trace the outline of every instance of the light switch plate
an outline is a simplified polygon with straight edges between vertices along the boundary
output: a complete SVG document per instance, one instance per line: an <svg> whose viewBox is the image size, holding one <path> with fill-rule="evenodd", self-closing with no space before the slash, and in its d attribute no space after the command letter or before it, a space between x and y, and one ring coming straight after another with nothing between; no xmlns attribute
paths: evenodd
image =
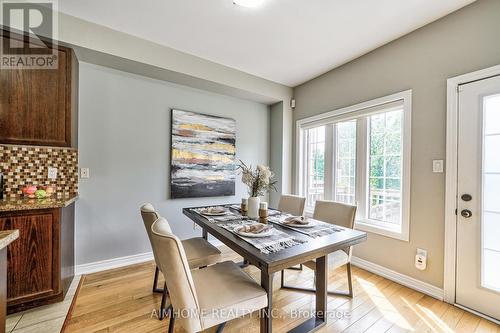
<svg viewBox="0 0 500 333"><path fill-rule="evenodd" d="M91 178L90 177L90 169L88 168L81 168L80 171L80 178L85 179Z"/></svg>
<svg viewBox="0 0 500 333"><path fill-rule="evenodd" d="M436 173L443 173L444 171L444 160L433 160L433 172Z"/></svg>
<svg viewBox="0 0 500 333"><path fill-rule="evenodd" d="M57 173L58 169L53 167L48 167L48 178L52 180L55 180L57 177Z"/></svg>

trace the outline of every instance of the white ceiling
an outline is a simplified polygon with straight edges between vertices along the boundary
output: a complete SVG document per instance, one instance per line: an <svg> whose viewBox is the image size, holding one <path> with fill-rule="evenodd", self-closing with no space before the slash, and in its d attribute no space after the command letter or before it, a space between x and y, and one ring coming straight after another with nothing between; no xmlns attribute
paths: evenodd
<svg viewBox="0 0 500 333"><path fill-rule="evenodd" d="M293 87L343 64L466 5L476 0L266 0L262 7L252 9L233 5L232 0L71 0L61 0L58 7L62 12L142 38L267 79Z"/></svg>

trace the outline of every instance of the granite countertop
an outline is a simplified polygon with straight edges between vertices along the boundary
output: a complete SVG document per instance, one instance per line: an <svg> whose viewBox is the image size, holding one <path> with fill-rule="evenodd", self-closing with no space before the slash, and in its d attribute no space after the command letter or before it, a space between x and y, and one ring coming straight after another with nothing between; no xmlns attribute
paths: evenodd
<svg viewBox="0 0 500 333"><path fill-rule="evenodd" d="M65 207L73 203L78 199L78 195L71 196L53 197L43 199L21 198L10 199L6 199L0 200L0 212L2 212L42 209L61 208Z"/></svg>
<svg viewBox="0 0 500 333"><path fill-rule="evenodd" d="M6 230L4 231L0 231L0 250L4 249L6 247L19 237L19 230Z"/></svg>

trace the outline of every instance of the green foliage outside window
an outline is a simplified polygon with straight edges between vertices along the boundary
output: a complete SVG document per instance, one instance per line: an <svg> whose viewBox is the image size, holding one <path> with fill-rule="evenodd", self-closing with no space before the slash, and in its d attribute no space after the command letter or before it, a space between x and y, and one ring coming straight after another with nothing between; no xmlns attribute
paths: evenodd
<svg viewBox="0 0 500 333"><path fill-rule="evenodd" d="M318 149L315 149L313 153L313 179L316 181L323 181L324 179L324 153Z"/></svg>

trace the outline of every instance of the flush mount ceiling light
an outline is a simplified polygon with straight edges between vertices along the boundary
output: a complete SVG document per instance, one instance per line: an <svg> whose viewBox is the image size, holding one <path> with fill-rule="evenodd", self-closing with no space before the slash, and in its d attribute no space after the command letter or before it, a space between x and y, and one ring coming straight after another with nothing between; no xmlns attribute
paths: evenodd
<svg viewBox="0 0 500 333"><path fill-rule="evenodd" d="M254 8L259 6L265 1L263 0L233 0L233 3L237 5L249 8Z"/></svg>

